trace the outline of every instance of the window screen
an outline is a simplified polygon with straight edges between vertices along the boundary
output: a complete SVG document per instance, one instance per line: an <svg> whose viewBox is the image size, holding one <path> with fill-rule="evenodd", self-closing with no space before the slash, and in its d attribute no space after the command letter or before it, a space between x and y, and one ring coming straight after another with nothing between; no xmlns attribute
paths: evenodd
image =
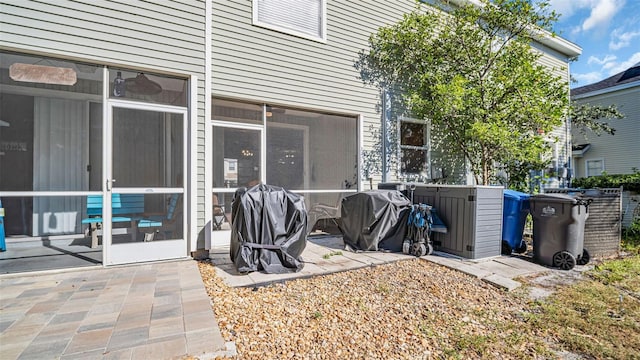
<svg viewBox="0 0 640 360"><path fill-rule="evenodd" d="M586 163L586 175L589 176L597 176L601 175L604 170L603 161L599 159L597 160L587 160Z"/></svg>
<svg viewBox="0 0 640 360"><path fill-rule="evenodd" d="M428 130L428 125L424 122L414 122L401 120L399 137L400 143L400 158L401 172L405 174L428 174L429 157Z"/></svg>

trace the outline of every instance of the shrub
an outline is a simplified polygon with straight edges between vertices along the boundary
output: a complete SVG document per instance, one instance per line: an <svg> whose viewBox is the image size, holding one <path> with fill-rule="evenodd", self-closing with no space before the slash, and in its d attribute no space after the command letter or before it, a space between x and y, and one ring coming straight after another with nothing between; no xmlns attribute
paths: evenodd
<svg viewBox="0 0 640 360"><path fill-rule="evenodd" d="M600 176L595 176L584 178L573 179L572 183L572 187L577 188L617 188L622 186L625 191L629 191L640 192L640 172L638 169L634 169L634 173L630 174L604 174Z"/></svg>
<svg viewBox="0 0 640 360"><path fill-rule="evenodd" d="M630 225L629 227L623 228L622 233L622 248L628 252L640 254L640 219L635 219Z"/></svg>

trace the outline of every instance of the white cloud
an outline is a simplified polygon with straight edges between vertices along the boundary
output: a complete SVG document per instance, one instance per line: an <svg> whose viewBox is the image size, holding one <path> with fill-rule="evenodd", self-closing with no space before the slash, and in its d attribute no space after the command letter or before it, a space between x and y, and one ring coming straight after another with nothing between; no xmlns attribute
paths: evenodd
<svg viewBox="0 0 640 360"><path fill-rule="evenodd" d="M582 30L585 31L604 25L607 25L616 13L621 10L625 3L623 0L600 0L595 2L595 6L591 5L591 13L589 17L582 23Z"/></svg>
<svg viewBox="0 0 640 360"><path fill-rule="evenodd" d="M617 13L625 6L625 0L550 0L549 3L552 9L561 14L561 20L565 20L571 17L575 13L580 10L590 10L590 15L581 23L579 27L574 28L572 32L575 33L582 31L586 31L603 26L606 27L614 16Z"/></svg>
<svg viewBox="0 0 640 360"><path fill-rule="evenodd" d="M630 56L627 60L621 62L617 61L615 56L611 55L607 55L602 60L592 55L589 59L589 64L596 63L601 66L599 71L594 71L586 73L572 73L571 76L578 82L578 86L580 86L594 83L608 77L624 71L633 66L640 63L640 52L636 52Z"/></svg>
<svg viewBox="0 0 640 360"><path fill-rule="evenodd" d="M571 76L577 81L579 85L585 85L593 83L598 81L602 79L604 77L603 76L601 72L593 71L595 72L583 73L585 74L573 73Z"/></svg>
<svg viewBox="0 0 640 360"><path fill-rule="evenodd" d="M609 76L613 75L628 69L629 68L636 64L640 63L640 52L636 52L630 56L630 58L625 61L619 63L615 63L615 65L610 67L608 70L609 72Z"/></svg>
<svg viewBox="0 0 640 360"><path fill-rule="evenodd" d="M603 65L610 62L614 61L618 58L614 55L606 55L604 58L600 59L595 56L590 56L587 63L590 65L594 63L599 65Z"/></svg>
<svg viewBox="0 0 640 360"><path fill-rule="evenodd" d="M550 0L549 2L551 9L561 14L563 19L566 19L572 16L574 12L582 8L588 7L592 1L588 0L576 0L572 1L564 0Z"/></svg>
<svg viewBox="0 0 640 360"><path fill-rule="evenodd" d="M611 34L611 39L609 43L609 50L618 50L625 47L630 46L632 38L640 36L640 30L634 31L623 32L621 28L614 29Z"/></svg>

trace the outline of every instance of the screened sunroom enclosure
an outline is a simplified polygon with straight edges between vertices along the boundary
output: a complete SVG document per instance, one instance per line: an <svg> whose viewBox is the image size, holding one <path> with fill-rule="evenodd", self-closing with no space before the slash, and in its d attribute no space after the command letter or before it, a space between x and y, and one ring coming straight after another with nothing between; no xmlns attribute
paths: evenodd
<svg viewBox="0 0 640 360"><path fill-rule="evenodd" d="M0 55L0 199L5 210L4 221L7 249L0 254L0 273L103 264L117 264L183 257L187 256L185 210L185 175L187 171L188 80L179 78L3 51Z"/></svg>
<svg viewBox="0 0 640 360"><path fill-rule="evenodd" d="M336 223L332 219L339 218L340 199L349 194L357 192L359 144L359 121L357 117L332 114L273 105L249 103L214 98L212 102L212 207L213 215L211 239L212 247L228 246L232 196L238 187L249 187L261 182L266 184L279 186L304 196L305 202L310 215L309 230L325 230Z"/></svg>

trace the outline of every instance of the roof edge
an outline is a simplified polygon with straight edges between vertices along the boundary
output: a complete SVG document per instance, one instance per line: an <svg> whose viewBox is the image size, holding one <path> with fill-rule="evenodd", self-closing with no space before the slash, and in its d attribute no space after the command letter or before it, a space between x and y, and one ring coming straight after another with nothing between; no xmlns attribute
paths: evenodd
<svg viewBox="0 0 640 360"><path fill-rule="evenodd" d="M538 36L541 38L535 41L563 54L570 58L576 57L582 54L582 47L548 31L540 28L536 28L532 31L534 36ZM470 4L478 7L482 7L485 5L479 0L449 0L453 3L459 6Z"/></svg>
<svg viewBox="0 0 640 360"><path fill-rule="evenodd" d="M605 94L640 86L640 81L633 81L627 83L600 89L582 93L577 95L572 95L571 98L574 99L578 99ZM587 86L589 85L584 85ZM575 88L578 89L580 88Z"/></svg>
<svg viewBox="0 0 640 360"><path fill-rule="evenodd" d="M576 57L582 54L582 48L578 45L572 42L550 32L542 29L538 29L542 34L542 38L537 41L550 48L560 52L565 55L571 58Z"/></svg>

